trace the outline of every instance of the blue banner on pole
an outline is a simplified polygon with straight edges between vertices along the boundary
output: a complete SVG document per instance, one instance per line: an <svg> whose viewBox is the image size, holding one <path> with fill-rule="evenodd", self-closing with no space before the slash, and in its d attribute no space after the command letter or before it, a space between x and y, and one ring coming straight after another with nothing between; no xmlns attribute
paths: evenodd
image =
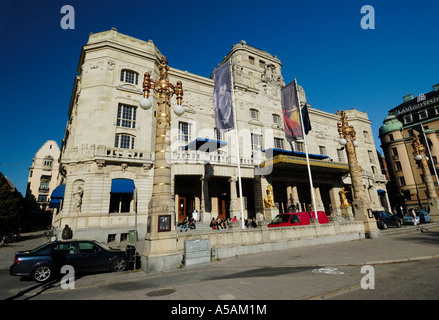
<svg viewBox="0 0 439 320"><path fill-rule="evenodd" d="M215 84L213 95L213 102L215 117L215 121L217 130L229 130L234 128L234 122L232 108L231 85L231 77L229 67L229 61L228 61L213 71Z"/></svg>

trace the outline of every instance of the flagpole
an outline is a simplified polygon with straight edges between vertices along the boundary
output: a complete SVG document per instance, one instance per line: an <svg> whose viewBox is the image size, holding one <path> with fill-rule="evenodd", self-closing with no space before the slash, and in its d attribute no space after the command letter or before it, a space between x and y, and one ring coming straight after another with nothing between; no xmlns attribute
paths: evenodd
<svg viewBox="0 0 439 320"><path fill-rule="evenodd" d="M244 216L243 201L242 186L241 175L240 164L239 141L237 123L237 116L235 99L234 88L234 83L233 78L232 67L231 58L229 58L229 67L231 82L232 105L232 110L234 114L234 123L236 151L237 155L237 161L238 175L240 202L241 213L242 229L245 229Z"/></svg>
<svg viewBox="0 0 439 320"><path fill-rule="evenodd" d="M307 144L306 135L304 131L304 127L302 115L301 106L298 92L297 83L296 79L295 78L296 99L297 97L299 111L299 115L302 131L302 133L304 141L305 150L307 165L308 172L310 185L312 198L315 217L317 220L317 212L316 208L315 195L312 180L311 170L310 167L308 151Z"/></svg>

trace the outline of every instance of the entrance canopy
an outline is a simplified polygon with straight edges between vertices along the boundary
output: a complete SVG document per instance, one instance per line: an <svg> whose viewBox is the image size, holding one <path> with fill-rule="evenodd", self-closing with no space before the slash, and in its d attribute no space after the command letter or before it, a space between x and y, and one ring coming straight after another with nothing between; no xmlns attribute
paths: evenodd
<svg viewBox="0 0 439 320"><path fill-rule="evenodd" d="M306 157L306 155L304 152L292 151L282 149L274 148L269 148L262 151L266 153L266 158L271 158L276 156L278 155L282 155L300 157ZM329 156L317 154L308 154L309 158L312 159L321 159L321 160L330 158L329 157Z"/></svg>
<svg viewBox="0 0 439 320"><path fill-rule="evenodd" d="M184 147L184 150L194 150L208 152L212 152L217 150L218 149L227 145L227 143L223 141L211 139L201 138L197 138Z"/></svg>
<svg viewBox="0 0 439 320"><path fill-rule="evenodd" d="M306 170L307 162L304 157L291 156L280 154L268 159L263 162L260 166L260 174L269 174L276 169L289 171L298 170ZM312 172L315 173L343 174L350 172L348 163L344 163L325 160L311 158L311 154L309 160Z"/></svg>
<svg viewBox="0 0 439 320"><path fill-rule="evenodd" d="M114 179L112 180L111 193L133 193L135 188L134 181L129 179Z"/></svg>

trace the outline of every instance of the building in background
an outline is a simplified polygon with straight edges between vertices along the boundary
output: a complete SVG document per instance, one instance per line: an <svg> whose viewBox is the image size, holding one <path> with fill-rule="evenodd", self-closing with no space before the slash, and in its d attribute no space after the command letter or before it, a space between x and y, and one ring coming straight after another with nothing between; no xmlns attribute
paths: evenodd
<svg viewBox="0 0 439 320"><path fill-rule="evenodd" d="M437 173L439 169L438 159L439 155L439 84L433 86L433 90L415 97L411 94L403 97L404 102L389 111L389 115L385 119L379 133L381 144L385 157L390 178L390 182L388 188L391 195L392 208L401 214L401 208L405 213L410 208L428 208L427 190L423 171L421 167L421 162L416 160L413 151L412 143L415 136L420 136L430 151L429 160L428 160L430 172L433 178L436 191L438 190Z"/></svg>
<svg viewBox="0 0 439 320"><path fill-rule="evenodd" d="M243 198L245 218L255 217L259 220L271 220L273 212L266 209L263 200L270 185L276 206L275 212L309 210L312 204L303 141L289 143L285 138L280 90L285 84L281 73L282 63L277 57L242 42L233 46L220 65L230 59L235 89L234 101L240 145L238 160L235 142L235 130L225 133L216 129L213 106L214 80L170 67L169 82L182 81L184 90L183 100L184 116L171 115L169 160L172 164L172 181L175 221L180 221L198 211L200 220L207 223L213 217L240 217L240 198ZM90 35L88 42L82 49L68 113L69 118L61 149L59 188L60 207L53 218L53 224L60 229L67 223L72 229L75 237L90 238L106 242L118 242L126 240L136 224L140 240L146 236L148 205L151 197L153 180L155 125L155 106L147 111L138 107L142 92L143 73L149 72L152 79L157 79L162 55L152 41L144 41L121 34L113 29ZM349 172L346 154L339 142L337 124L340 120L340 112L333 114L309 108L312 129L307 136L316 198L316 207L333 217L342 219L340 209L340 191L343 187L349 191L347 197L352 200ZM357 150L364 185L373 210L387 209L386 178L381 173L369 119L366 113L353 109L346 111L350 123L356 130L359 143ZM241 167L242 196L239 191L237 161ZM299 85L299 94L302 105L306 102L305 91ZM272 158L271 169L266 169ZM156 97L152 95L154 106Z"/></svg>
<svg viewBox="0 0 439 320"><path fill-rule="evenodd" d="M57 186L57 182L59 167L60 148L56 142L52 140L48 140L44 144L37 152L32 160L32 165L29 169L29 174L26 195L27 200L35 200L39 210L44 211L49 209L49 205L51 193Z"/></svg>

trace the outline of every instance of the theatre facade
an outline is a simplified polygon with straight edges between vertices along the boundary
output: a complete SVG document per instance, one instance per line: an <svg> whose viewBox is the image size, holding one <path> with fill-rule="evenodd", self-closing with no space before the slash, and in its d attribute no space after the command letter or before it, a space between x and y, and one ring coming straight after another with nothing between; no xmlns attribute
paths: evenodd
<svg viewBox="0 0 439 320"><path fill-rule="evenodd" d="M245 217L265 221L271 220L276 213L308 210L313 206L303 140L290 143L285 139L280 90L285 84L281 73L282 63L277 57L242 42L232 46L223 61L218 61L218 66L230 59L234 86L234 100L237 128L226 133L216 130L213 106L214 80L185 71L174 69L170 60L169 80L172 84L182 80L184 92L183 98L184 116L171 115L170 146L167 158L171 163L175 221L180 221L197 209L200 221L208 223L212 217L241 217L240 200L242 196ZM126 240L136 225L140 239L145 237L147 228L148 206L152 194L155 132L155 109L156 97L152 95L153 107L146 111L139 107L142 91L143 74L148 71L153 79L157 79L162 55L153 42L140 40L118 33L116 29L90 35L87 44L82 48L68 112L68 120L61 149L59 185L62 200L53 217L53 224L61 230L67 223L73 230L75 237L95 239L106 242L118 242ZM340 120L340 110L336 114L321 111L311 106L309 110L312 129L307 136L310 165L317 208L338 221L353 219L341 211L340 189L345 188L348 201L352 198L351 182L348 167L346 152L339 143L337 124ZM366 193L373 210L389 209L385 177L381 172L369 119L366 113L355 109L345 110L350 125L355 128L359 145L356 150ZM275 209L266 208L264 202L269 186L273 189ZM302 103L306 102L305 91L299 85L299 96ZM236 131L239 143L239 160L236 151ZM242 195L239 186L239 175L242 182Z"/></svg>

